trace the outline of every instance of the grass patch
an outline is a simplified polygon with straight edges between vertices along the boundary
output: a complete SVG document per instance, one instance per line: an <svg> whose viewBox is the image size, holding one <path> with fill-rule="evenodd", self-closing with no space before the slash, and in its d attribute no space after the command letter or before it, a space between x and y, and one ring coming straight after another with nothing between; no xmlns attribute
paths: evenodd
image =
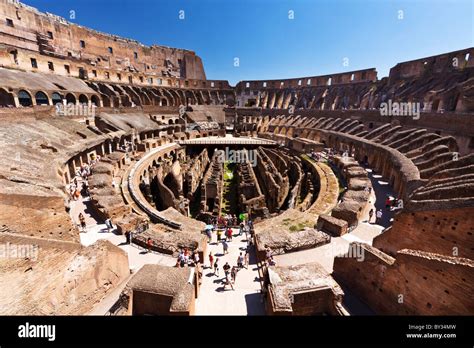
<svg viewBox="0 0 474 348"><path fill-rule="evenodd" d="M293 225L290 226L289 229L290 232L297 232L302 230L306 227L313 227L313 223L312 225L311 222L306 220L306 221Z"/></svg>

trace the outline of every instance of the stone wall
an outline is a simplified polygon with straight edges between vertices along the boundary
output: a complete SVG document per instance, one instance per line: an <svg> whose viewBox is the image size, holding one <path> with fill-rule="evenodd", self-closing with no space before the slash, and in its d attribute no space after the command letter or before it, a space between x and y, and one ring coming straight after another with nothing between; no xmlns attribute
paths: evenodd
<svg viewBox="0 0 474 348"><path fill-rule="evenodd" d="M398 251L395 259L367 245L363 245L364 253L364 260L360 263L356 258L346 257L335 257L333 276L341 284L350 288L352 292L367 304L378 314L403 315L470 315L474 309L472 298L474 279L474 264L472 260L445 256L437 254L406 249Z"/></svg>

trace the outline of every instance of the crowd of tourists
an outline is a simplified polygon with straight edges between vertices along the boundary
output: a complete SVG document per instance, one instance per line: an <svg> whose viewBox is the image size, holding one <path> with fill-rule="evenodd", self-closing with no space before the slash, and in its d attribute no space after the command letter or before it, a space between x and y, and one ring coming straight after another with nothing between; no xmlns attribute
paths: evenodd
<svg viewBox="0 0 474 348"><path fill-rule="evenodd" d="M213 242L214 233L216 237L216 244L222 244L222 255L229 254L229 243L232 242L234 237L238 237L245 234L245 238L247 245L244 251L240 252L236 260L236 264L232 266L227 261L222 268L224 272L224 277L222 280L225 289L229 287L234 290L235 280L236 282L237 272L244 268L248 270L249 262L249 254L252 244L253 223L245 214L241 214L237 219L237 215L226 215L214 219L212 224L206 226L205 232L208 238L208 244L214 243ZM212 252L209 255L209 264L208 268L212 270L215 276L219 277L220 265L219 258L214 256ZM234 236L234 231L231 226L238 226L238 233Z"/></svg>
<svg viewBox="0 0 474 348"><path fill-rule="evenodd" d="M69 212L71 208L71 201L78 201L82 197L86 198L90 196L89 188L88 179L91 174L94 167L101 160L101 156L97 155L97 156L93 155L88 163L85 163L80 166L75 173L75 176L70 183L66 186L66 190L69 195L67 202L67 211ZM79 213L78 217L80 230L83 232L86 232L86 221L83 213ZM110 225L106 224L108 230L110 231L111 227L111 222Z"/></svg>
<svg viewBox="0 0 474 348"><path fill-rule="evenodd" d="M182 248L184 249L180 249L177 259L176 267L198 267L200 264L200 258L199 253L195 251L191 251L187 248Z"/></svg>

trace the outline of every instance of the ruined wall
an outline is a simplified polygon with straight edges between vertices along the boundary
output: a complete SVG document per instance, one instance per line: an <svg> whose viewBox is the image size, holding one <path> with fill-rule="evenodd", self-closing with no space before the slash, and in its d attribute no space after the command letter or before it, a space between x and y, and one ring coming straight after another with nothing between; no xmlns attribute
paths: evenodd
<svg viewBox="0 0 474 348"><path fill-rule="evenodd" d="M340 283L350 288L352 292L371 307L378 314L403 315L470 315L474 310L474 304L472 298L474 279L474 264L471 260L444 256L436 254L405 249L398 252L395 259L368 245L364 245L364 260L360 263L356 258L344 257L335 257L333 276Z"/></svg>
<svg viewBox="0 0 474 348"><path fill-rule="evenodd" d="M27 50L36 57L44 56L63 59L72 64L78 63L88 70L104 70L114 73L122 71L135 72L140 72L150 77L165 78L206 80L202 62L200 58L192 51L161 46L146 46L136 41L98 32L66 21L65 19L55 15L42 13L32 7L10 0L3 0L0 6L0 41L13 48L9 49L8 53L18 50ZM14 62L14 53L11 53L12 63L22 69L31 70L31 64L27 59Z"/></svg>
<svg viewBox="0 0 474 348"><path fill-rule="evenodd" d="M398 250L405 249L416 249L446 255L474 259L474 227L471 219L465 218L474 214L474 208L470 207L453 209L445 209L413 212L405 211L395 215L393 224L389 230L374 239L373 245L386 253L395 255Z"/></svg>
<svg viewBox="0 0 474 348"><path fill-rule="evenodd" d="M471 92L474 73L474 65L473 60L474 48L466 49L398 64L390 71L390 77L377 80L377 74L375 69L371 69L321 76L317 76L283 80L257 81L241 81L236 85L237 106L261 107L271 109L286 109L291 106L297 109L334 110L345 110L356 109L361 110L378 109L382 103L390 101L397 102L415 102L420 104L420 109L427 112L474 112L474 99Z"/></svg>
<svg viewBox="0 0 474 348"><path fill-rule="evenodd" d="M263 148L259 148L256 152L257 166L255 172L257 178L260 186L266 199L266 204L270 211L273 212L279 210L283 204L288 194L290 189L288 176L286 174L286 169L282 172L276 167ZM281 162L280 168L285 165ZM275 155L274 159L279 158Z"/></svg>
<svg viewBox="0 0 474 348"><path fill-rule="evenodd" d="M188 198L192 197L199 186L202 177L209 163L209 158L207 149L203 149L197 157L192 158L190 164L185 168L184 173L184 177L187 193Z"/></svg>

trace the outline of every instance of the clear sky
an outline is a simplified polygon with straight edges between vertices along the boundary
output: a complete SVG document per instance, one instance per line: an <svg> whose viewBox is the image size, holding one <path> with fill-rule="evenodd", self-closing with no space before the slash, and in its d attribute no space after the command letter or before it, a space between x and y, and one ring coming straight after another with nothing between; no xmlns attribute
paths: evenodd
<svg viewBox="0 0 474 348"><path fill-rule="evenodd" d="M327 74L376 67L379 79L388 75L389 69L397 63L474 46L474 0L234 0L22 0L27 4L64 17L72 22L105 32L137 40L147 45L156 44L193 50L202 58L208 79L225 79L234 84L241 80L260 79L274 79ZM70 9L75 11L75 19L69 19ZM236 57L239 61L239 66L234 66Z"/></svg>

